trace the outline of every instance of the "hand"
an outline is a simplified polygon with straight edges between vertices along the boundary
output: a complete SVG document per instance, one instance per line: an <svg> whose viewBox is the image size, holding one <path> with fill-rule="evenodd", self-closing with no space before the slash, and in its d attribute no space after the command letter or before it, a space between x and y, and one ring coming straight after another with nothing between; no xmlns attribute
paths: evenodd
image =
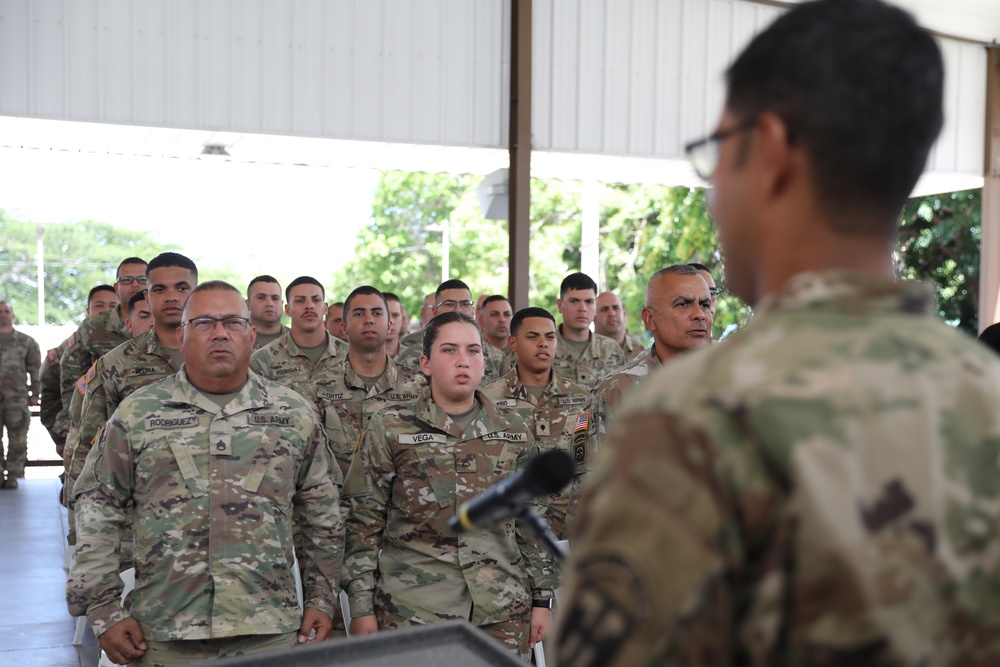
<svg viewBox="0 0 1000 667"><path fill-rule="evenodd" d="M530 648L534 648L537 643L542 641L547 636L551 623L551 609L540 607L532 607L530 623Z"/></svg>
<svg viewBox="0 0 1000 667"><path fill-rule="evenodd" d="M374 614L353 618L350 623L349 628L349 636L356 636L372 634L378 631L378 624Z"/></svg>
<svg viewBox="0 0 1000 667"><path fill-rule="evenodd" d="M142 657L147 648L141 629L133 617L128 617L112 626L99 637L99 646L115 664L126 665Z"/></svg>
<svg viewBox="0 0 1000 667"><path fill-rule="evenodd" d="M333 625L332 619L329 615L314 608L307 607L304 612L297 640L299 644L323 641L329 638L331 634ZM316 633L314 637L310 639L311 634L314 629Z"/></svg>

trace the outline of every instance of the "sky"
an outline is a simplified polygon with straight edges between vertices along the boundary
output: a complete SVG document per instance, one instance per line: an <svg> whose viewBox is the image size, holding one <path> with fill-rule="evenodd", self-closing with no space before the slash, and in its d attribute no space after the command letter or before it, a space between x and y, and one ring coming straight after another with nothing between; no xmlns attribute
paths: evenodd
<svg viewBox="0 0 1000 667"><path fill-rule="evenodd" d="M381 173L371 169L240 163L211 157L189 159L115 155L0 147L0 206L16 219L43 222L99 221L125 228L152 232L159 242L176 244L203 266L253 265L252 273L270 273L280 278L307 274L328 275L351 257L358 230L370 219L372 197ZM329 250L317 253L317 246Z"/></svg>

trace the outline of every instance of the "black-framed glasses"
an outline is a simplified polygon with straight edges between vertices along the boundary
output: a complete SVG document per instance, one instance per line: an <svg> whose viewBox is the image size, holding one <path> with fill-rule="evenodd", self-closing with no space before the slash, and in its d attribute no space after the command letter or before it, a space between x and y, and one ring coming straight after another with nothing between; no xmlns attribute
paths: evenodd
<svg viewBox="0 0 1000 667"><path fill-rule="evenodd" d="M246 330L250 323L249 318L237 316L228 316L220 318L216 318L208 316L200 316L188 320L182 323L182 326L190 326L194 330L201 333L207 333L212 331L216 328L216 324L221 322L225 330L232 332L241 332Z"/></svg>
<svg viewBox="0 0 1000 667"><path fill-rule="evenodd" d="M711 181L718 164L720 144L722 140L752 128L757 123L757 118L753 117L733 127L718 131L704 138L685 145L685 153L698 175L706 181Z"/></svg>
<svg viewBox="0 0 1000 667"><path fill-rule="evenodd" d="M474 305L474 303L470 300L463 300L459 301L453 300L445 300L445 301L435 304L435 307L439 309L443 308L447 310L452 310L452 311L460 309L464 311L471 311Z"/></svg>
<svg viewBox="0 0 1000 667"><path fill-rule="evenodd" d="M123 285L130 285L134 282L140 285L144 285L148 282L146 276L121 276L117 278L117 282Z"/></svg>

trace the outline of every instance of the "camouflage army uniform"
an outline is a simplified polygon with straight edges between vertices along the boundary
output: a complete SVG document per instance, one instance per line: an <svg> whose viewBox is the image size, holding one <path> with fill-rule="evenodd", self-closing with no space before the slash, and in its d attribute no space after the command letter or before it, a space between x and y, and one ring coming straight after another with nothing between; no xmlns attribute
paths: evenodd
<svg viewBox="0 0 1000 667"><path fill-rule="evenodd" d="M589 390L603 377L624 363L621 349L613 339L591 332L589 343L583 352L578 354L561 334L562 325L558 327L558 342L552 368L560 376Z"/></svg>
<svg viewBox="0 0 1000 667"><path fill-rule="evenodd" d="M276 334L263 334L258 330L254 346L254 350L260 349L267 346L267 345L290 332L290 328L284 325L280 325L280 331Z"/></svg>
<svg viewBox="0 0 1000 667"><path fill-rule="evenodd" d="M346 358L348 345L326 333L327 349L314 368L306 355L293 340L290 332L255 352L251 358L251 369L262 376L275 381L300 393L304 392L309 384L329 378L336 378L341 372L341 366Z"/></svg>
<svg viewBox="0 0 1000 667"><path fill-rule="evenodd" d="M640 356L646 349L646 347L639 336L626 332L620 348L622 352L624 362L626 363Z"/></svg>
<svg viewBox="0 0 1000 667"><path fill-rule="evenodd" d="M23 475L27 454L27 435L30 422L29 396L38 398L40 390L40 350L36 341L26 334L16 330L8 334L0 334L0 439L6 431L6 449L2 464L8 478L15 479Z"/></svg>
<svg viewBox="0 0 1000 667"><path fill-rule="evenodd" d="M366 391L364 382L353 369L348 359L342 366L342 374L336 377L326 377L320 382L311 385L302 393L315 404L321 416L330 447L342 473L346 476L353 455L359 445L361 432L375 411L387 406L400 406L414 403L427 382L423 375L396 364L392 359L388 359L385 372L371 388Z"/></svg>
<svg viewBox="0 0 1000 667"><path fill-rule="evenodd" d="M499 408L477 391L481 412L464 432L432 401L428 387L414 405L378 411L369 422L345 483L344 495L350 505L345 576L353 617L375 614L382 629L463 617L502 641L510 649L527 657L532 599L549 599L556 580L552 560L513 520L457 536L447 525L459 506L527 463L538 452L523 420L515 412Z"/></svg>
<svg viewBox="0 0 1000 667"><path fill-rule="evenodd" d="M550 496L548 516L550 526L555 535L562 540L569 539L579 498L579 489L587 463L585 442L588 422L585 406L588 400L587 390L553 373L538 404L530 392L521 382L516 367L504 377L486 387L482 392L500 407L512 409L527 422L529 431L533 433L540 451L558 448L572 456L576 465L576 473L571 484L559 493Z"/></svg>
<svg viewBox="0 0 1000 667"><path fill-rule="evenodd" d="M511 369L506 356L502 351L490 345L483 339L483 347L485 366L484 374L479 387L480 389L502 377ZM407 367L420 373L420 359L422 355L422 337L421 342L416 345L401 349L396 358L396 363Z"/></svg>
<svg viewBox="0 0 1000 667"><path fill-rule="evenodd" d="M400 339L400 349L398 354L402 354L405 348L416 347L418 350L422 348L423 329L407 334Z"/></svg>
<svg viewBox="0 0 1000 667"><path fill-rule="evenodd" d="M921 285L891 282L846 272L801 274L761 302L752 323L720 344L676 360L632 392L612 421L607 444L586 488L558 634L560 664L965 666L1000 664L1000 609L995 593L1000 582L996 527L1000 522L1000 475L995 474L1000 432L1000 366L992 352L933 318L932 292Z"/></svg>
<svg viewBox="0 0 1000 667"><path fill-rule="evenodd" d="M138 390L123 401L99 437L76 488L78 535L76 558L67 583L67 600L72 615L86 614L97 636L128 616L134 616L148 640L169 641L294 632L301 621L292 569L292 522L306 535L304 552L298 558L307 565L303 583L304 604L331 615L342 561L343 530L337 485L332 481L324 435L311 405L295 392L251 373L240 393L222 410L189 382L183 368L175 375ZM117 552L126 503L135 502L135 588L128 611L119 604L120 588Z"/></svg>
<svg viewBox="0 0 1000 667"><path fill-rule="evenodd" d="M42 361L40 373L40 421L57 445L65 445L67 426L64 419L60 424L59 417L62 412L62 400L60 378L60 359L68 344L68 338L55 348L49 350Z"/></svg>
<svg viewBox="0 0 1000 667"><path fill-rule="evenodd" d="M77 394L83 393L79 435L72 454L68 457L67 484L71 489L79 475L86 458L100 430L124 399L139 388L176 373L178 369L172 365L167 349L163 346L154 330L150 330L137 337L125 342L99 359L77 384Z"/></svg>
<svg viewBox="0 0 1000 667"><path fill-rule="evenodd" d="M661 366L653 348L652 344L644 354L627 363L599 381L590 394L587 410L590 417L588 429L588 459L592 461L605 435L609 415L620 405L622 397L649 375L650 371Z"/></svg>
<svg viewBox="0 0 1000 667"><path fill-rule="evenodd" d="M95 361L131 337L124 321L120 315L118 308L88 317L78 329L67 341L67 347L60 360L60 391L62 399L62 411L57 419L57 425L65 424L67 434L70 427L74 425L70 417L70 405L75 385L78 379L83 376Z"/></svg>

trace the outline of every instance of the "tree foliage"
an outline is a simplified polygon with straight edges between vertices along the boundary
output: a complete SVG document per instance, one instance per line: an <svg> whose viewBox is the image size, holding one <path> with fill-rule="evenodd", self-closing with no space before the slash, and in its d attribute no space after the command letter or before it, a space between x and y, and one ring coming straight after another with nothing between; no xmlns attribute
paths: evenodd
<svg viewBox="0 0 1000 667"><path fill-rule="evenodd" d="M980 248L981 244L981 189L934 195L909 200L902 213L896 256L898 273L904 278L928 280L936 287L938 315L950 324L976 336L978 329Z"/></svg>
<svg viewBox="0 0 1000 667"><path fill-rule="evenodd" d="M353 259L337 277L337 284L346 288L366 282L397 293L411 310L418 308L423 295L435 289L441 278L441 233L426 231L429 225L437 227L449 219L451 231L451 276L463 278L476 293L506 293L508 285L508 242L506 222L482 219L475 190L476 179L446 175L386 173L376 192L372 221L360 234ZM601 242L599 283L619 293L630 313L629 328L636 333L644 331L639 314L643 305L646 280L657 270L670 264L697 261L708 265L721 280L721 258L715 233L706 209L703 191L659 186L610 185L602 189L600 210ZM580 270L582 184L572 181L536 181L532 181L531 236L529 295L531 303L555 311L560 281L569 273ZM734 297L722 296L717 314L716 331L744 322L749 311Z"/></svg>
<svg viewBox="0 0 1000 667"><path fill-rule="evenodd" d="M28 324L38 324L37 302L38 296L37 261L38 229L43 229L45 308L46 324L62 324L79 321L85 311L87 296L91 288L99 284L113 284L117 267L121 260L132 255L148 259L160 252L177 248L162 245L151 239L147 233L121 229L105 223L93 222L39 224L15 220L0 208L0 297L13 303L19 320Z"/></svg>

